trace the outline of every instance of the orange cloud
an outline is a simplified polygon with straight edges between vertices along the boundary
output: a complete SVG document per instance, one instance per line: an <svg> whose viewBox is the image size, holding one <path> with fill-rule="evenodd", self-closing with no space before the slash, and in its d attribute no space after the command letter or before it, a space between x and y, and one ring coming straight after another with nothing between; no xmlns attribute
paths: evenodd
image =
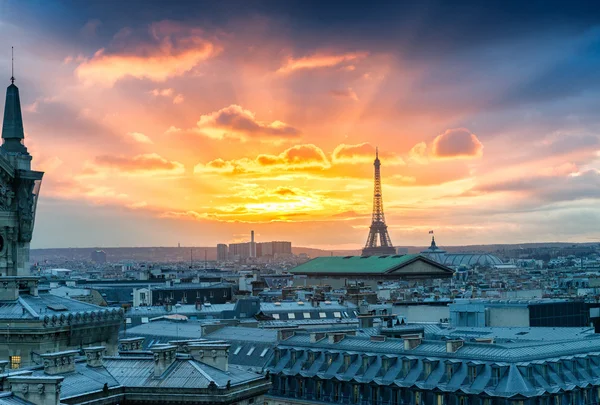
<svg viewBox="0 0 600 405"><path fill-rule="evenodd" d="M153 152L152 154L145 154L132 157L102 155L95 158L92 167L99 171L103 171L118 172L124 174L148 174L152 175L161 174L183 174L185 171L183 164L175 161L170 161Z"/></svg>
<svg viewBox="0 0 600 405"><path fill-rule="evenodd" d="M321 149L312 144L305 144L303 145L298 145L288 148L278 155L272 155L262 154L253 159L244 158L235 160L226 161L222 159L216 159L205 164L200 163L195 166L194 173L225 173L232 174L268 172L276 170L288 171L292 170L313 169L323 170L330 167L330 163L325 154Z"/></svg>
<svg viewBox="0 0 600 405"><path fill-rule="evenodd" d="M459 128L455 129L449 129L435 138L432 144L432 156L436 158L477 158L482 156L483 152L483 146L475 134L464 128Z"/></svg>
<svg viewBox="0 0 600 405"><path fill-rule="evenodd" d="M427 149L427 144L424 142L419 142L410 150L409 155L409 160L421 164L425 164L428 162Z"/></svg>
<svg viewBox="0 0 600 405"><path fill-rule="evenodd" d="M211 138L215 139L234 138L244 140L250 137L262 136L289 137L295 136L300 134L299 130L281 121L265 122L257 120L254 113L245 109L238 105L230 105L230 106L206 115L202 115L197 123L197 131Z"/></svg>
<svg viewBox="0 0 600 405"><path fill-rule="evenodd" d="M356 52L352 53L339 54L335 55L320 53L296 59L291 57L287 59L286 63L277 70L278 73L286 74L298 70L314 69L323 68L334 67L349 61L356 61L364 58L369 54L365 52Z"/></svg>
<svg viewBox="0 0 600 405"><path fill-rule="evenodd" d="M353 164L362 163L373 163L376 152L375 148L370 143L363 143L354 145L339 144L334 150L332 154L332 162L336 164L347 163ZM379 156L385 160L384 165L401 165L406 164L401 157L385 152L380 152Z"/></svg>
<svg viewBox="0 0 600 405"><path fill-rule="evenodd" d="M130 52L125 51L112 53L104 48L97 51L92 58L82 62L75 70L76 76L87 85L96 85L113 86L118 80L128 77L151 80L157 82L163 82L169 78L182 75L190 71L200 63L212 57L219 52L216 45L200 36L201 31L178 26L172 23L163 22L151 25L152 42L145 45L138 45Z"/></svg>
<svg viewBox="0 0 600 405"><path fill-rule="evenodd" d="M155 97L161 97L172 98L173 105L174 104L179 104L183 102L185 97L181 94L175 94L174 90L172 88L158 89L158 88L150 91L149 94L153 95Z"/></svg>
<svg viewBox="0 0 600 405"><path fill-rule="evenodd" d="M149 137L142 133L138 132L130 132L129 134L128 132L128 137L132 140L138 143L149 144L153 144L153 142Z"/></svg>
<svg viewBox="0 0 600 405"><path fill-rule="evenodd" d="M350 99L354 101L359 101L358 97L355 91L352 90L352 88L348 88L344 90L331 90L330 93L333 97L341 99Z"/></svg>

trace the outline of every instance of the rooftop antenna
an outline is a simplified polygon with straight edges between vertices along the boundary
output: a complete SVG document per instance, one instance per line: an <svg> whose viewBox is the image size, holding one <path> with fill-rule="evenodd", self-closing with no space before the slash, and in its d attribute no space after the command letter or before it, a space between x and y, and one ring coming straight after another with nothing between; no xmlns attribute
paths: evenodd
<svg viewBox="0 0 600 405"><path fill-rule="evenodd" d="M11 84L14 84L15 79L14 76L14 46L12 46L11 49L11 59L12 63L11 68L11 76L10 81L11 79Z"/></svg>

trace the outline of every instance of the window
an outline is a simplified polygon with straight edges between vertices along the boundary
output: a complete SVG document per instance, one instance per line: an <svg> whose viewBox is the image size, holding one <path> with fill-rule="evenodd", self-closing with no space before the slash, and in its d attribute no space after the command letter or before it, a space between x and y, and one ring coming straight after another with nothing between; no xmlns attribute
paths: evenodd
<svg viewBox="0 0 600 405"><path fill-rule="evenodd" d="M149 322L149 318L147 317L142 317L141 319L141 323L144 324Z"/></svg>
<svg viewBox="0 0 600 405"><path fill-rule="evenodd" d="M227 297L227 290L224 290L223 293L223 297Z"/></svg>
<svg viewBox="0 0 600 405"><path fill-rule="evenodd" d="M469 383L473 383L477 376L477 367L472 365L468 367L468 371Z"/></svg>
<svg viewBox="0 0 600 405"><path fill-rule="evenodd" d="M347 312L345 310L343 313L345 318L348 318L349 316Z"/></svg>
<svg viewBox="0 0 600 405"><path fill-rule="evenodd" d="M214 291L210 291L210 298L214 298Z"/></svg>
<svg viewBox="0 0 600 405"><path fill-rule="evenodd" d="M10 356L9 358L10 364L10 368L13 369L17 369L21 367L21 357L20 355L16 355L14 356Z"/></svg>
<svg viewBox="0 0 600 405"><path fill-rule="evenodd" d="M432 364L429 362L425 362L424 365L424 378L427 379L431 373L432 369Z"/></svg>
<svg viewBox="0 0 600 405"><path fill-rule="evenodd" d="M411 364L410 360L406 359L402 361L402 375L405 377L409 372L411 368Z"/></svg>
<svg viewBox="0 0 600 405"><path fill-rule="evenodd" d="M497 385L500 379L500 368L496 367L492 368L492 383L493 385Z"/></svg>
<svg viewBox="0 0 600 405"><path fill-rule="evenodd" d="M293 313L288 313L288 319L295 319L295 314Z"/></svg>
<svg viewBox="0 0 600 405"><path fill-rule="evenodd" d="M234 355L237 355L241 350L242 346L238 346L234 352Z"/></svg>
<svg viewBox="0 0 600 405"><path fill-rule="evenodd" d="M132 323L132 319L130 318L126 318L126 324L130 324Z"/></svg>
<svg viewBox="0 0 600 405"><path fill-rule="evenodd" d="M334 312L334 317L337 318L341 318L341 313L339 312Z"/></svg>
<svg viewBox="0 0 600 405"><path fill-rule="evenodd" d="M322 383L321 381L317 381L316 384L315 395L317 400L320 400L321 398Z"/></svg>
<svg viewBox="0 0 600 405"><path fill-rule="evenodd" d="M267 348L263 349L263 350L260 355L260 357L264 357L268 351L268 348Z"/></svg>
<svg viewBox="0 0 600 405"><path fill-rule="evenodd" d="M247 353L248 356L253 355L251 354L255 351L255 347L252 347Z"/></svg>
<svg viewBox="0 0 600 405"><path fill-rule="evenodd" d="M326 318L326 313L322 312L319 312L319 317L322 318Z"/></svg>
<svg viewBox="0 0 600 405"><path fill-rule="evenodd" d="M311 318L311 314L309 312L305 312L304 311L303 316L305 319L309 319Z"/></svg>
<svg viewBox="0 0 600 405"><path fill-rule="evenodd" d="M279 314L273 314L271 315L274 319L279 320L280 318Z"/></svg>
<svg viewBox="0 0 600 405"><path fill-rule="evenodd" d="M354 386L353 384L353 389L352 402L354 403L358 403L359 397L359 386L360 385L356 384Z"/></svg>

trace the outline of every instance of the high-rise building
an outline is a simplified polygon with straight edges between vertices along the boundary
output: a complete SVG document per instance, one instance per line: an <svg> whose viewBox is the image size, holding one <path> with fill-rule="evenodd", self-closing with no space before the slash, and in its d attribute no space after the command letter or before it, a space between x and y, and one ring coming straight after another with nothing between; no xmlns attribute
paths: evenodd
<svg viewBox="0 0 600 405"><path fill-rule="evenodd" d="M93 250L91 254L91 259L94 263L98 264L102 264L106 263L107 259L107 256L105 251L101 250Z"/></svg>
<svg viewBox="0 0 600 405"><path fill-rule="evenodd" d="M229 260L228 259L228 246L225 244L217 244L217 261L222 262Z"/></svg>
<svg viewBox="0 0 600 405"><path fill-rule="evenodd" d="M256 250L256 244L255 239L254 230L251 231L250 251L250 256L251 258L255 258L257 257Z"/></svg>
<svg viewBox="0 0 600 405"><path fill-rule="evenodd" d="M229 259L246 259L250 257L250 243L247 242L243 243L234 243L229 245Z"/></svg>

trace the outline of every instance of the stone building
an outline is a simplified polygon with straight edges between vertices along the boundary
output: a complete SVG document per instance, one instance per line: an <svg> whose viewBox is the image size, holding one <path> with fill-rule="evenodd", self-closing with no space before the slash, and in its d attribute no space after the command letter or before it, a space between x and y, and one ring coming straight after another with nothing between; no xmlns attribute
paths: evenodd
<svg viewBox="0 0 600 405"><path fill-rule="evenodd" d="M165 345L155 345L146 350L141 350L144 339L132 338L121 341L120 356L107 356L105 346L83 348L85 357L79 357L79 351L67 351L44 354L42 366L11 373L0 363L0 380L4 392L0 393L0 404L39 405L79 404L94 405L115 405L144 404L149 405L178 404L235 404L240 405L263 404L265 395L271 386L268 375L262 375L228 364L229 345L221 341L175 341Z"/></svg>
<svg viewBox="0 0 600 405"><path fill-rule="evenodd" d="M33 232L37 200L43 173L31 170L32 157L25 146L23 123L18 89L11 77L11 84L7 89L2 130L2 145L0 149L0 358L7 359L9 368L13 369L41 361L41 356L46 353L98 344L103 344L111 354L115 352L118 330L123 318L122 310L104 308L38 291L38 278L30 275L29 250Z"/></svg>

